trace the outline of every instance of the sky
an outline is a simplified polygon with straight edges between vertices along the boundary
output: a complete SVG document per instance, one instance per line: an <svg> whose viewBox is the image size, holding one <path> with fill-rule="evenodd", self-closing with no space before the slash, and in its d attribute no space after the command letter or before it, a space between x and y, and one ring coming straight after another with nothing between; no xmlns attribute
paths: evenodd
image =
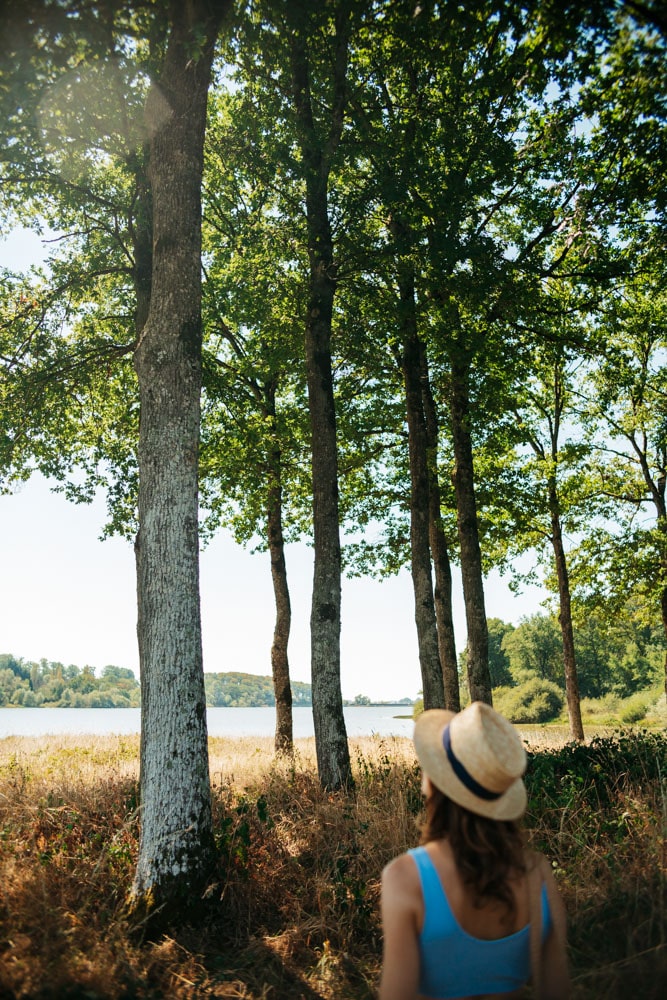
<svg viewBox="0 0 667 1000"><path fill-rule="evenodd" d="M54 486L37 474L10 495L0 495L0 651L31 661L43 658L81 667L87 664L99 670L109 663L139 671L136 635L136 577L132 544L119 538L99 540L107 517L103 494L90 505L72 503L49 487ZM406 570L386 581L344 580L342 593L341 682L343 698L352 699L358 694L385 701L416 697L421 687L411 579ZM252 554L221 533L201 552L200 567L204 670L237 671L269 676L274 613L269 557L266 553ZM313 551L304 543L287 547L287 569L292 605L292 629L288 651L292 680L310 682L309 622ZM546 593L539 587L527 587L521 595L512 594L507 581L494 572L486 581L486 615L516 624L524 617L540 611ZM19 270L43 258L47 249L35 235L20 231L0 244L0 266ZM454 570L454 617L458 650L465 646L465 615L459 576Z"/></svg>

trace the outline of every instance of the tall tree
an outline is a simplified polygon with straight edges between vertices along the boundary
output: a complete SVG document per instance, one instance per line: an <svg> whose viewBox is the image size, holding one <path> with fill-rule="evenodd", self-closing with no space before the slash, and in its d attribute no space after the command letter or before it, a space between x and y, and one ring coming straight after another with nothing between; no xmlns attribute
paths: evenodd
<svg viewBox="0 0 667 1000"><path fill-rule="evenodd" d="M427 437L427 456L429 480L429 540L435 575L435 587L434 596L439 648L444 684L445 708L454 711L460 711L460 695L453 615L452 596L452 577L450 557L450 545L443 516L443 494L438 453L441 440L440 419L433 392L426 347L422 340L421 345L421 386Z"/></svg>
<svg viewBox="0 0 667 1000"><path fill-rule="evenodd" d="M575 647L569 567L564 535L566 522L573 533L581 523L592 522L600 510L600 504L595 505L595 493L584 470L590 449L567 425L568 413L572 413L572 384L580 377L583 366L581 359L572 359L561 345L556 344L540 349L533 373L522 389L523 408L518 412L517 436L532 450L532 458L525 461L522 472L530 479L523 492L523 508L514 523L526 525L526 518L532 520L532 535L536 530L550 546L555 574L559 606L559 620L570 730L573 739L584 740ZM515 543L523 534L519 528L515 536Z"/></svg>
<svg viewBox="0 0 667 1000"><path fill-rule="evenodd" d="M379 31L370 34L355 55L366 86L356 92L353 104L361 156L371 164L365 183L374 232L368 245L369 257L365 263L370 282L383 283L393 291L393 316L387 316L390 333L388 348L401 370L405 403L410 491L410 559L420 666L425 707L459 706L458 682L451 607L451 576L446 538L442 528L437 456L439 427L429 381L426 343L420 327L424 319L418 296L418 280L420 273L420 220L410 200L418 120L421 114L422 80L411 55L422 47L423 18L413 17L404 5L396 5L386 16ZM395 66L402 67L406 82L401 81ZM435 562L436 585L434 590L432 558Z"/></svg>
<svg viewBox="0 0 667 1000"><path fill-rule="evenodd" d="M153 260L150 308L134 354L140 395L138 538L136 544L139 611L138 628L142 692L141 776L142 828L133 895L154 904L178 895L208 873L213 847L199 595L198 484L201 372L201 191L207 103L214 49L226 4L195 0L185 6L174 4L170 9L170 28L163 69L148 95L147 114L158 102L167 104L169 113L150 139L150 176L153 205Z"/></svg>
<svg viewBox="0 0 667 1000"><path fill-rule="evenodd" d="M296 316L305 291L304 265L290 254L298 224L288 216L275 183L281 167L275 142L271 141L268 126L273 120L270 107L257 107L247 87L217 93L209 130L205 194L206 283L205 287L206 345L204 433L202 483L207 532L223 523L240 543L268 549L276 613L270 657L276 708L275 748L278 753L292 752L292 703L288 651L291 615L285 544L309 531L311 522L310 477L307 473L307 414L301 324Z"/></svg>
<svg viewBox="0 0 667 1000"><path fill-rule="evenodd" d="M305 168L306 212L310 266L310 284L305 335L305 347L312 445L313 498L313 523L315 554L311 622L311 661L314 719L319 776L325 788L334 789L351 783L351 770L342 705L340 677L341 561L340 555L336 421L331 362L331 334L336 275L327 193L332 158L341 140L346 103L346 82L350 21L350 11L341 3L334 16L334 68L331 82L332 112L325 141L318 135L311 82L308 23L292 5L288 25L292 32L290 47L292 89L299 144Z"/></svg>
<svg viewBox="0 0 667 1000"><path fill-rule="evenodd" d="M338 465L331 343L333 312L337 278L329 202L330 176L341 144L347 100L347 68L352 6L345 0L339 0L318 11L306 4L277 1L257 5L258 23L271 26L261 33L264 64L271 64L268 79L288 98L282 109L292 124L291 142L299 154L290 158L290 168L298 185L302 185L309 267L308 299L305 314L305 354L311 433L313 494L314 574L311 613L311 663L316 750L320 779L324 787L334 789L350 783L351 772L340 685L341 560L339 530Z"/></svg>
<svg viewBox="0 0 667 1000"><path fill-rule="evenodd" d="M649 600L659 607L667 641L667 408L667 380L664 360L667 343L665 328L667 306L661 269L658 275L637 278L620 286L610 298L602 317L604 334L612 334L602 362L590 374L591 394L585 407L605 433L599 441L600 455L606 459L600 463L601 487L615 504L622 528L613 539L607 535L600 538L600 548L607 552L620 584L618 591L641 589ZM625 549L625 555L613 554L613 548ZM667 656L665 662L665 691L667 697Z"/></svg>
<svg viewBox="0 0 667 1000"><path fill-rule="evenodd" d="M206 105L214 47L226 4L194 0L186 5L164 4L138 12L120 0L102 9L85 9L80 19L72 18L72 5L35 4L21 11L11 22L18 77L29 82L4 91L4 100L15 101L11 122L30 132L31 100L38 98L41 133L32 144L46 146L30 171L31 191L37 200L55 192L63 205L74 202L84 214L89 207L100 209L99 195L84 183L86 175L142 147L147 139L142 125L129 143L110 111L109 91L118 84L122 96L128 79L115 73L112 88L101 86L96 59L138 60L135 92L124 91L134 110L147 72L153 79L146 110L149 125L148 168L141 202L141 254L136 259L137 303L133 319L140 326L134 357L141 398L139 532L137 547L138 631L142 679L142 742L141 765L142 833L133 894L135 905L148 908L180 902L207 873L213 851L198 591L197 480L200 368L200 191ZM113 219L102 220L101 230L114 233ZM52 142L51 124L58 129L59 141ZM148 49L151 57L141 66L141 55Z"/></svg>
<svg viewBox="0 0 667 1000"><path fill-rule="evenodd" d="M431 561L431 506L432 486L428 461L429 441L422 388L423 345L420 340L418 326L414 266L410 259L410 246L405 246L405 239L410 240L409 228L401 226L397 219L392 219L389 227L397 247L397 278L399 302L397 324L401 332L401 361L405 390L410 476L410 533L411 563L420 664L425 709L440 708L445 706L443 675L439 646Z"/></svg>

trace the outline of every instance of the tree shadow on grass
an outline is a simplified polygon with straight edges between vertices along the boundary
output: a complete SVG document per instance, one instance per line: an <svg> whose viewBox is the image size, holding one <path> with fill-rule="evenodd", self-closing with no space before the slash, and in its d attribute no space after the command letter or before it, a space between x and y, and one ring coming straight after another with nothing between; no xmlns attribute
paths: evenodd
<svg viewBox="0 0 667 1000"><path fill-rule="evenodd" d="M211 974L208 996L221 997L270 998L274 1000L361 1000L371 1000L375 995L374 991L361 973L350 961L333 958L321 961L317 970L318 983L314 984L307 977L307 973L298 968L298 956L285 957L264 941L255 940L241 951L223 951L215 958L208 954L206 964Z"/></svg>

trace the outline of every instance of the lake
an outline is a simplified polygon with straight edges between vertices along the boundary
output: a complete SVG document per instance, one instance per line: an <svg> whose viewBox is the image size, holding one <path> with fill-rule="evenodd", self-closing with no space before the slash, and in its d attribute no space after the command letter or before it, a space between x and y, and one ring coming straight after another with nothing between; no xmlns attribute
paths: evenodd
<svg viewBox="0 0 667 1000"><path fill-rule="evenodd" d="M0 708L0 738L8 736L81 735L133 734L140 731L140 709ZM349 706L343 709L348 737L376 735L412 737L413 723L411 718L396 718L401 715L411 715L411 705L384 705L380 706ZM207 711L209 736L274 736L275 712L272 707L244 708L226 708L210 707ZM293 712L294 738L312 737L314 733L311 707L294 707Z"/></svg>

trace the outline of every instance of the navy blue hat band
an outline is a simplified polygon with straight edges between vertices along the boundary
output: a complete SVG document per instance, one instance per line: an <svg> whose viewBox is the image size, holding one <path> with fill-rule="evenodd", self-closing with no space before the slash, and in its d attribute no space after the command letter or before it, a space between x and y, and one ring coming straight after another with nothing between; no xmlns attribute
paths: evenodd
<svg viewBox="0 0 667 1000"><path fill-rule="evenodd" d="M490 801L499 799L503 793L490 791L478 783L469 773L463 764L456 756L451 746L450 729L448 724L444 730L442 740L449 762L454 772L463 785L472 793L479 798Z"/></svg>

